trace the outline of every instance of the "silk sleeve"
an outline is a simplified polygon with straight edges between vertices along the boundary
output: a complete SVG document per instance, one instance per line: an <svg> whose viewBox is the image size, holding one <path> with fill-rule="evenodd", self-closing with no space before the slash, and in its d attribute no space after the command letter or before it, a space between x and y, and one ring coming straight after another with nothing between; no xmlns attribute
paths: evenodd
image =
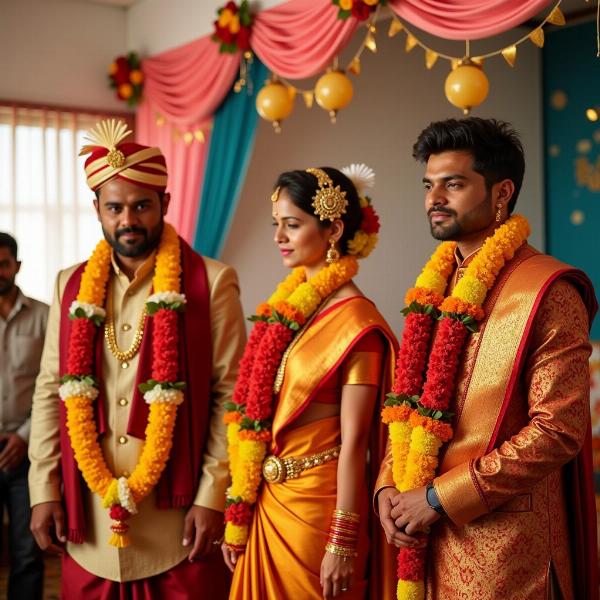
<svg viewBox="0 0 600 600"><path fill-rule="evenodd" d="M381 336L378 332L375 331L365 334L357 343L345 360L342 365L341 372L341 381L342 385L371 385L378 386L381 378L382 362L385 348Z"/></svg>
<svg viewBox="0 0 600 600"><path fill-rule="evenodd" d="M582 447L590 420L589 403L589 370L588 361L591 350L588 339L588 316L582 300L575 288L567 282L559 280L551 285L541 304L533 326L532 337L524 372L521 376L527 407L528 423L498 447L479 458L458 466L443 474L434 481L436 491L446 513L458 525L466 524L481 515L496 509L516 495L528 492L535 484L576 456Z"/></svg>

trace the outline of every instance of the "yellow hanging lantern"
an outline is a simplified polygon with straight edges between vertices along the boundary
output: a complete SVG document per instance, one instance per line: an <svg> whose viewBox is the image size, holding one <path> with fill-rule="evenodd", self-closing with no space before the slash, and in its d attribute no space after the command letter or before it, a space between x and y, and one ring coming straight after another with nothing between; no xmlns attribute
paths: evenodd
<svg viewBox="0 0 600 600"><path fill-rule="evenodd" d="M343 71L335 70L331 70L324 74L317 82L315 89L315 97L318 103L321 107L329 112L332 124L336 122L336 117L338 110L345 108L351 102L353 95L353 86L351 81Z"/></svg>
<svg viewBox="0 0 600 600"><path fill-rule="evenodd" d="M288 117L293 109L293 98L287 86L276 80L269 80L257 95L256 102L256 107L260 116L264 119L272 122L274 129L278 134L281 130L281 121Z"/></svg>
<svg viewBox="0 0 600 600"><path fill-rule="evenodd" d="M459 62L457 66L452 70L446 79L445 86L445 93L447 98L450 103L462 109L466 116L472 108L477 106L485 100L488 94L489 88L489 82L481 66L476 64L468 58Z"/></svg>

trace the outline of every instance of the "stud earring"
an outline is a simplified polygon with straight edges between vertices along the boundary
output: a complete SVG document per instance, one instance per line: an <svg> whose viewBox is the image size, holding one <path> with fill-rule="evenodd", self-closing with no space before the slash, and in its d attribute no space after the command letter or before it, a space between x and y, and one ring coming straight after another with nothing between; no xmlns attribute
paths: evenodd
<svg viewBox="0 0 600 600"><path fill-rule="evenodd" d="M327 252L326 259L327 264L332 264L339 260L340 254L336 246L336 241L331 237L329 241L330 246Z"/></svg>
<svg viewBox="0 0 600 600"><path fill-rule="evenodd" d="M501 220L501 213L502 205L503 204L499 203L497 205L497 210L495 218L495 219L498 224Z"/></svg>

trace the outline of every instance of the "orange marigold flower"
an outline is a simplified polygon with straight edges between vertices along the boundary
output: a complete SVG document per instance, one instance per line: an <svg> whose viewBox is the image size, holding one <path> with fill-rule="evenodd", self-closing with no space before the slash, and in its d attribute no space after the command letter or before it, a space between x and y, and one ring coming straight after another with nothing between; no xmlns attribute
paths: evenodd
<svg viewBox="0 0 600 600"><path fill-rule="evenodd" d="M268 430L257 431L251 430L240 430L239 435L239 440L252 440L262 442L266 442L270 441L271 437L271 432Z"/></svg>
<svg viewBox="0 0 600 600"><path fill-rule="evenodd" d="M441 312L454 313L461 315L468 315L479 321L483 319L485 315L485 313L482 308L474 304L468 303L454 297L446 297L440 307Z"/></svg>
<svg viewBox="0 0 600 600"><path fill-rule="evenodd" d="M241 423L242 419L242 416L240 412L236 411L227 411L224 416L222 421L226 424L235 423Z"/></svg>
<svg viewBox="0 0 600 600"><path fill-rule="evenodd" d="M267 302L263 302L258 305L258 306L256 310L257 315L266 317L270 317L271 315L271 308Z"/></svg>
<svg viewBox="0 0 600 600"><path fill-rule="evenodd" d="M285 318L290 321L294 321L302 325L305 323L306 319L302 312L298 309L285 301L279 301L273 305L273 310L277 312Z"/></svg>
<svg viewBox="0 0 600 600"><path fill-rule="evenodd" d="M420 415L417 411L413 411L410 416L410 422L413 428L420 426L434 435L443 442L449 441L452 437L453 431L450 424L426 416Z"/></svg>
<svg viewBox="0 0 600 600"><path fill-rule="evenodd" d="M392 422L403 421L408 421L411 411L410 407L406 405L401 405L399 406L387 406L383 408L382 413L382 420L384 424L388 424Z"/></svg>
<svg viewBox="0 0 600 600"><path fill-rule="evenodd" d="M408 291L405 297L405 302L407 306L415 302L419 303L421 306L425 306L429 304L439 308L444 299L442 296L430 290L424 288L416 287L408 290Z"/></svg>

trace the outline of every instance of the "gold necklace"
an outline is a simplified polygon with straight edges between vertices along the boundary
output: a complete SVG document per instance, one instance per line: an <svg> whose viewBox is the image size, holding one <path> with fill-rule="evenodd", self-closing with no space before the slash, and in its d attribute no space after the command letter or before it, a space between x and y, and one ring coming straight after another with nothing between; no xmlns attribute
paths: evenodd
<svg viewBox="0 0 600 600"><path fill-rule="evenodd" d="M130 347L125 352L119 349L116 337L115 325L113 315L113 296L112 289L107 292L107 300L105 330L104 329L106 343L109 350L114 357L125 365L137 354L140 348L145 328L146 312L146 307L145 303Z"/></svg>

